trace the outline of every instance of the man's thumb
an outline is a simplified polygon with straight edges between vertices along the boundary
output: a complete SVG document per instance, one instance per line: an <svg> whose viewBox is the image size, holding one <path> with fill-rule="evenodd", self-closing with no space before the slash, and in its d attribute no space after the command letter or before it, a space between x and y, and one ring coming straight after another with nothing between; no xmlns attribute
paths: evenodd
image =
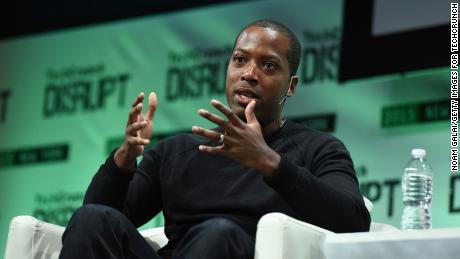
<svg viewBox="0 0 460 259"><path fill-rule="evenodd" d="M251 101L247 106L245 110L245 114L247 123L257 122L257 119L254 111L255 109L256 102L255 100L251 100Z"/></svg>

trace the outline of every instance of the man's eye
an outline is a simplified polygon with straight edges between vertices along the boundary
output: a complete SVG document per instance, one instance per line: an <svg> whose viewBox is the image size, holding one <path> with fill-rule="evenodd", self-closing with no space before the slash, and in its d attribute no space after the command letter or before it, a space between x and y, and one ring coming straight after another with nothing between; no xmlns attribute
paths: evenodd
<svg viewBox="0 0 460 259"><path fill-rule="evenodd" d="M264 68L269 71L273 71L277 69L277 66L275 64L268 62L264 64Z"/></svg>
<svg viewBox="0 0 460 259"><path fill-rule="evenodd" d="M243 64L245 60L244 57L240 56L235 56L233 59L235 63L239 64Z"/></svg>

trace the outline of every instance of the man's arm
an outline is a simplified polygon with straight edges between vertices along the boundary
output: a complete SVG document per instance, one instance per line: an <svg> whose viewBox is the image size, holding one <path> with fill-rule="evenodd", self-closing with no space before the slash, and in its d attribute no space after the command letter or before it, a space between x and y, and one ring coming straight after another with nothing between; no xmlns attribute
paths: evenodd
<svg viewBox="0 0 460 259"><path fill-rule="evenodd" d="M353 164L348 152L345 147L339 140L329 140L322 143L313 159L311 168L302 167L291 162L288 157L282 155L279 165L277 169L271 177L265 177L266 182L283 197L298 214L301 220L305 221L336 232L345 232L368 231L370 224L370 216L365 206L353 168Z"/></svg>
<svg viewBox="0 0 460 259"><path fill-rule="evenodd" d="M107 159L104 164L102 164L97 172L93 177L84 197L83 204L93 203L106 205L115 208L120 211L123 211L129 184L132 178L133 173L128 174L117 167L114 161L114 154L116 150L114 150Z"/></svg>
<svg viewBox="0 0 460 259"><path fill-rule="evenodd" d="M142 110L142 101L145 95L141 92L138 97L133 101L132 108L129 115L125 133L125 139L123 145L116 150L112 152L105 162L99 169L92 180L85 195L83 204L94 203L110 206L117 209L123 213L137 226L142 225L161 210L161 199L159 191L160 189L158 181L154 175L154 173L159 171L159 163L150 155L145 157L137 168L136 163L136 159L144 150L144 146L150 142L153 126L153 116L156 109L156 96L153 92L149 96L149 101L148 112L144 115L141 114Z"/></svg>
<svg viewBox="0 0 460 259"><path fill-rule="evenodd" d="M220 102L210 102L228 118L228 123L219 116L200 109L200 115L217 124L225 130L225 136L222 145L216 147L204 146L199 147L202 152L213 154L223 154L249 167L257 169L267 181L291 206L298 214L299 219L338 232L368 231L370 224L370 217L361 195L355 175L352 161L344 145L336 139L330 139L317 145L313 165L311 169L293 164L286 158L277 153L268 146L263 138L260 125L254 113L255 101L249 102L245 112L247 124L240 120L233 112ZM218 139L221 133L193 126L193 132L209 138Z"/></svg>

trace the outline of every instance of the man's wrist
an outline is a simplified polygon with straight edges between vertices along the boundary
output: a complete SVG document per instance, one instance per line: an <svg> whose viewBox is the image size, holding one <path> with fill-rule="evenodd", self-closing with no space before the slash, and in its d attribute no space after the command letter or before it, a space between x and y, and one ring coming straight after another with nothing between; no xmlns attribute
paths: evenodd
<svg viewBox="0 0 460 259"><path fill-rule="evenodd" d="M128 153L125 147L123 146L121 146L121 147L117 149L114 155L114 161L116 166L123 171L131 172L134 168L135 161L134 160L129 158L128 155Z"/></svg>
<svg viewBox="0 0 460 259"><path fill-rule="evenodd" d="M257 169L262 173L264 177L271 177L275 175L276 171L278 168L281 160L281 156L278 153L273 150L269 148L266 153L265 155L261 156L258 164Z"/></svg>

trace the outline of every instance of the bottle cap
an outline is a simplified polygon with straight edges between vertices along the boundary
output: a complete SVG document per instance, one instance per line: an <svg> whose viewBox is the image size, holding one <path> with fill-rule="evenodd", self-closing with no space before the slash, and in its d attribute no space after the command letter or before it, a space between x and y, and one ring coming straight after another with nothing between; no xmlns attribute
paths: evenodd
<svg viewBox="0 0 460 259"><path fill-rule="evenodd" d="M415 148L416 149L412 149L411 153L414 158L424 158L426 155L426 151L425 149L421 149Z"/></svg>

